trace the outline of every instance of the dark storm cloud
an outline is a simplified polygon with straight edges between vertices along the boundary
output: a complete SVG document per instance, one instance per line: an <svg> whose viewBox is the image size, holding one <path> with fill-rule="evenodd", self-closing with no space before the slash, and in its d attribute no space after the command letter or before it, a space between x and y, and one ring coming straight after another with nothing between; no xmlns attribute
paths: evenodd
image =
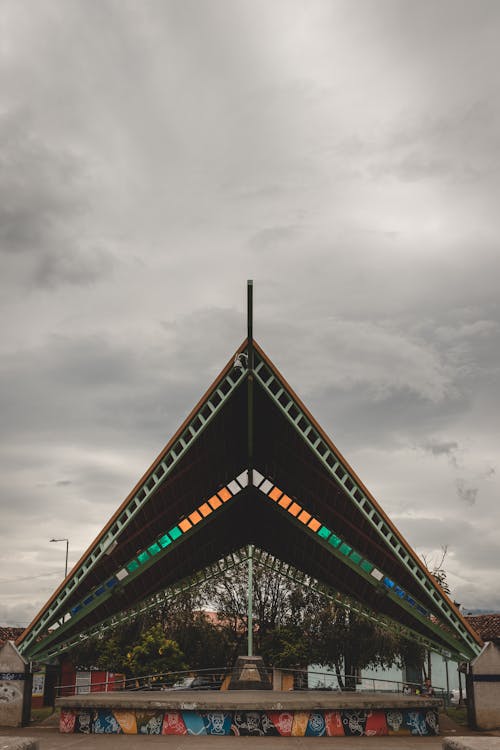
<svg viewBox="0 0 500 750"><path fill-rule="evenodd" d="M417 552L428 556L428 551L447 550L443 567L450 570L457 576L462 575L467 578L473 576L472 570L482 571L490 565L490 561L498 548L497 536L494 530L485 531L475 520L465 521L460 519L427 517L415 518L396 518L399 527L407 537L412 539L412 545Z"/></svg>
<svg viewBox="0 0 500 750"><path fill-rule="evenodd" d="M4 357L0 370L0 400L3 417L0 432L6 444L12 434L23 435L33 441L43 436L66 441L91 441L101 445L134 445L147 434L151 445L159 448L175 430L243 338L241 321L234 311L214 308L200 310L175 321L159 323L154 345L126 345L102 334L93 336L52 336L42 346L26 351L21 350Z"/></svg>
<svg viewBox="0 0 500 750"><path fill-rule="evenodd" d="M464 185L484 178L498 183L498 158L491 158L492 154L498 154L500 143L498 128L500 113L498 107L486 98L472 104L459 105L452 115L434 118L430 115L417 122L408 122L405 129L391 134L387 139L371 145L369 171L372 177L391 176L403 182L437 179Z"/></svg>
<svg viewBox="0 0 500 750"><path fill-rule="evenodd" d="M84 219L89 210L90 183L85 178L83 161L73 153L50 142L43 142L34 130L29 111L11 112L0 119L0 252L3 256L3 270L11 284L53 288L61 284L77 285L90 283L108 276L114 265L113 257L108 251L90 243L83 229ZM77 230L82 226L82 234Z"/></svg>
<svg viewBox="0 0 500 750"><path fill-rule="evenodd" d="M70 558L74 560L128 493L245 336L245 278L255 278L255 336L325 428L417 547L428 554L448 543L461 600L477 606L499 600L494 530L498 527L498 373L500 369L499 252L499 14L496 2L428 4L382 0L373 6L343 2L230 2L84 2L5 0L0 97L0 237L3 331L0 364L2 502L10 528L3 543L5 575L49 573L65 562L51 536L71 537ZM52 591L57 578L39 580L9 597L0 618L32 613ZM471 567L471 581L457 577ZM423 518L405 520L416 509Z"/></svg>
<svg viewBox="0 0 500 750"><path fill-rule="evenodd" d="M466 482L462 479L457 479L456 483L457 493L458 498L467 505L471 506L475 505L477 500L478 492L479 491L477 487L468 486Z"/></svg>
<svg viewBox="0 0 500 750"><path fill-rule="evenodd" d="M457 455L456 455L459 448L458 443L454 441L425 440L422 445L423 450L437 457L443 456L447 457L453 467L458 467Z"/></svg>

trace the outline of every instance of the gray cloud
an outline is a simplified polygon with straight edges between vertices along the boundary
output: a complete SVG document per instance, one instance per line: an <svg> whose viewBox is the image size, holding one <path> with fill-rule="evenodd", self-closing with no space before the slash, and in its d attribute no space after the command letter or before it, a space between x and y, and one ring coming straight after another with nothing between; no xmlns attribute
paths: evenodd
<svg viewBox="0 0 500 750"><path fill-rule="evenodd" d="M254 332L259 341L417 549L430 554L448 543L455 595L467 606L500 606L498 579L498 375L500 368L498 161L500 106L498 90L500 12L495 1L428 4L382 0L373 6L347 2L212 2L83 2L6 0L2 7L4 27L0 95L0 231L2 336L0 340L0 462L2 517L10 532L2 535L3 577L28 579L8 589L0 583L1 618L29 617L52 591L64 557L47 539L69 536L72 561L88 545L245 336L245 279L255 280Z"/></svg>
<svg viewBox="0 0 500 750"><path fill-rule="evenodd" d="M14 111L0 119L0 149L1 157L0 184L0 252L3 256L4 272L11 283L49 288L53 288L61 284L85 285L110 276L115 262L112 254L95 240L89 239L89 233L84 228L84 220L90 209L91 182L85 175L84 162L71 151L43 141L37 134L28 111Z"/></svg>
<svg viewBox="0 0 500 750"><path fill-rule="evenodd" d="M475 505L477 500L478 492L479 491L477 487L468 486L463 479L457 479L456 484L457 494L458 498L466 504L470 506Z"/></svg>
<svg viewBox="0 0 500 750"><path fill-rule="evenodd" d="M427 439L422 445L423 450L436 457L445 456L449 460L450 464L456 468L458 467L457 453L459 449L458 443L454 441L441 441L433 439Z"/></svg>

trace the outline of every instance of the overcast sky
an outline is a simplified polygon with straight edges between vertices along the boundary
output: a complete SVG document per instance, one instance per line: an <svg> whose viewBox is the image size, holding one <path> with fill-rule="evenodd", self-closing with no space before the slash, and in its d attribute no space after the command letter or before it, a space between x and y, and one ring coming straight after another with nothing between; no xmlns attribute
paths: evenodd
<svg viewBox="0 0 500 750"><path fill-rule="evenodd" d="M48 543L53 536L70 538L70 565L76 561L152 461L245 336L246 278L254 278L255 336L418 553L438 562L444 545L452 595L468 609L500 610L499 540L500 194L500 4L483 0L328 0L1 0L0 88L1 418L0 624L26 625L60 582L64 569L64 544Z"/></svg>

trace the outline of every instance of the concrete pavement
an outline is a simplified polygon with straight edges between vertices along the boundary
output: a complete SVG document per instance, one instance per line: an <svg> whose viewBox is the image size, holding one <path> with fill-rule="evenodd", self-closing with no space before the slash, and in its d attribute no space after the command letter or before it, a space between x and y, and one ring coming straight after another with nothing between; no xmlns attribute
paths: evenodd
<svg viewBox="0 0 500 750"><path fill-rule="evenodd" d="M431 750L442 750L442 738L438 737L427 738L403 737L371 737L327 738L301 737L292 738L189 736L117 735L93 735L61 734L53 728L46 729L30 727L24 730L12 730L15 736L25 735L38 739L40 750L147 750L155 745L171 750L317 750L333 747L337 750L370 750ZM2 736L0 734L0 748Z"/></svg>

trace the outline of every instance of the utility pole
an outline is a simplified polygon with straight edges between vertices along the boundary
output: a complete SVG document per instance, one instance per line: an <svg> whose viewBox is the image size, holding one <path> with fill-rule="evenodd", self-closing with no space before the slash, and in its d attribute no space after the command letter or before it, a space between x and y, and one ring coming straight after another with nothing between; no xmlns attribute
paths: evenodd
<svg viewBox="0 0 500 750"><path fill-rule="evenodd" d="M66 548L65 569L65 575L64 577L66 580L68 568L68 557L69 543L69 539L65 538L55 539L57 538L52 538L49 542L66 542Z"/></svg>

